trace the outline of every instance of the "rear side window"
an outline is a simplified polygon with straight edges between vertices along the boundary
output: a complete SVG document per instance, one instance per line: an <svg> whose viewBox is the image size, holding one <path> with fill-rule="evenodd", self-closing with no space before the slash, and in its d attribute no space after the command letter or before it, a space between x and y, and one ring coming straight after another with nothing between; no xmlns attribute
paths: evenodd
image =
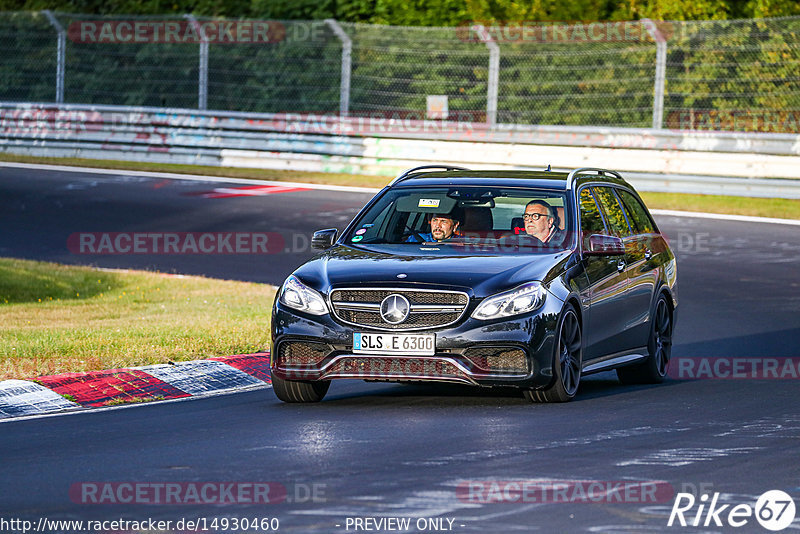
<svg viewBox="0 0 800 534"><path fill-rule="evenodd" d="M580 215L581 231L584 248L587 246L589 236L593 234L606 234L605 226L597 204L589 188L584 188L580 194Z"/></svg>
<svg viewBox="0 0 800 534"><path fill-rule="evenodd" d="M619 237L625 237L632 234L626 218L624 211L612 189L608 187L594 187L595 194L606 216L612 234Z"/></svg>
<svg viewBox="0 0 800 534"><path fill-rule="evenodd" d="M647 210L644 206L634 195L627 191L623 190L617 190L629 216L629 219L634 226L637 233L643 234L656 232L654 223Z"/></svg>

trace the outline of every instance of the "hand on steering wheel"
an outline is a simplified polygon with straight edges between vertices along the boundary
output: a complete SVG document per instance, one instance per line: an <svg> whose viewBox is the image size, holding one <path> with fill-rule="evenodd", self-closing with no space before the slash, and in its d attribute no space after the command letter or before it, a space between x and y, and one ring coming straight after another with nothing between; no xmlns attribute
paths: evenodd
<svg viewBox="0 0 800 534"><path fill-rule="evenodd" d="M401 240L403 240L409 237L413 236L420 242L425 242L425 240L422 236L418 231L407 228L405 229L408 230L401 235Z"/></svg>

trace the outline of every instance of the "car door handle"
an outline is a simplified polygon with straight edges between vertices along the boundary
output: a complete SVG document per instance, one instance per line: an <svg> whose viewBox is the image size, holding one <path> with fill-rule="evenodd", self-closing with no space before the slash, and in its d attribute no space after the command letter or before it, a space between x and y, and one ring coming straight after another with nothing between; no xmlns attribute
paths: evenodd
<svg viewBox="0 0 800 534"><path fill-rule="evenodd" d="M624 260L620 260L617 265L617 269L620 273L621 272L625 269L626 265L626 264Z"/></svg>
<svg viewBox="0 0 800 534"><path fill-rule="evenodd" d="M652 255L652 253L650 249L646 249L644 254L644 258L647 260L651 259Z"/></svg>

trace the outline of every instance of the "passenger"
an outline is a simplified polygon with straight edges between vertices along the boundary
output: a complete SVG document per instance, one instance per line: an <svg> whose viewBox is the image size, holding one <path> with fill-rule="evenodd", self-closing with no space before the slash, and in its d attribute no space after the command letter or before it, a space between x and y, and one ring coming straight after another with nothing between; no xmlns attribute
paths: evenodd
<svg viewBox="0 0 800 534"><path fill-rule="evenodd" d="M537 199L529 202L526 206L523 217L525 229L527 235L536 238L546 245L558 244L563 238L562 232L559 229L559 219L555 208L543 200Z"/></svg>

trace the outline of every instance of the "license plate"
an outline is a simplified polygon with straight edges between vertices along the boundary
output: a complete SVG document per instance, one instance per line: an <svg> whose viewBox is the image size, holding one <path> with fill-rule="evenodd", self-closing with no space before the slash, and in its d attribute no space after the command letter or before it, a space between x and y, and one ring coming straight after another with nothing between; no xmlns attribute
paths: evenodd
<svg viewBox="0 0 800 534"><path fill-rule="evenodd" d="M353 342L353 353L368 354L399 354L422 355L435 355L435 334L399 334L377 333L354 333Z"/></svg>

